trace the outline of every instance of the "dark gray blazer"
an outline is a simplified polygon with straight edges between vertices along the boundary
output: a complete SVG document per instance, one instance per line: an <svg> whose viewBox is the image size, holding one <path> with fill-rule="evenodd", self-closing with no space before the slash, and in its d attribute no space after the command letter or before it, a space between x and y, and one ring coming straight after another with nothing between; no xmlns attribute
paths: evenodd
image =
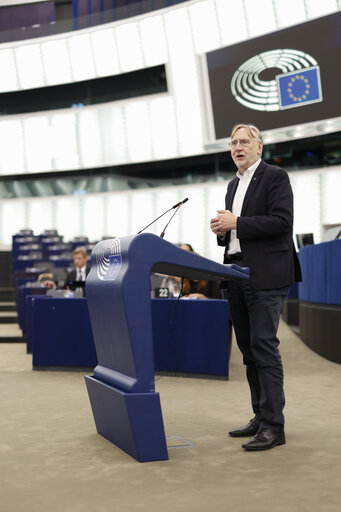
<svg viewBox="0 0 341 512"><path fill-rule="evenodd" d="M237 221L237 236L240 242L241 250L245 264L250 267L250 280L255 290L280 288L302 280L300 266L293 241L293 195L288 175L286 171L278 167L267 164L262 160L255 172L250 183L245 196L240 217ZM240 179L235 177L228 185L225 201L225 208L232 211L233 199ZM230 239L230 232L227 232L224 239L217 238L218 245L225 246L224 263L228 263L227 252Z"/></svg>
<svg viewBox="0 0 341 512"><path fill-rule="evenodd" d="M72 270L67 274L63 288L68 288L66 287L71 285L72 288L72 283L76 281L77 275L77 269L75 268ZM86 276L89 274L90 270L90 263L87 263L86 266Z"/></svg>

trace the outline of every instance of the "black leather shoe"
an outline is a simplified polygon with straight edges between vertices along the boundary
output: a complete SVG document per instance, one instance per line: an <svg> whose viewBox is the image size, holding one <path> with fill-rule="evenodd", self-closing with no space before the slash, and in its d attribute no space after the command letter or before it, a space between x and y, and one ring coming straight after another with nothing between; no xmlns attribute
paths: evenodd
<svg viewBox="0 0 341 512"><path fill-rule="evenodd" d="M248 451L256 451L267 450L272 448L276 446L284 445L286 441L284 431L273 431L269 429L265 428L260 428L256 435L251 439L242 445L243 448Z"/></svg>
<svg viewBox="0 0 341 512"><path fill-rule="evenodd" d="M248 424L242 427L229 431L229 435L232 437L247 437L254 436L258 431L260 427L259 422L259 421L255 416Z"/></svg>

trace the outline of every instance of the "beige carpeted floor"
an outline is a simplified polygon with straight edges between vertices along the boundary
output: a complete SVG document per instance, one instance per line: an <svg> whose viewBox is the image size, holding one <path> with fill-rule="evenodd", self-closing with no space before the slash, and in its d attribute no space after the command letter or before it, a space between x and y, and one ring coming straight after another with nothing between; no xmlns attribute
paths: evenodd
<svg viewBox="0 0 341 512"><path fill-rule="evenodd" d="M267 452L249 453L241 450L241 440L228 438L227 431L248 421L251 416L248 390L238 349L233 345L229 381L164 377L157 381L157 389L160 393L167 436L182 436L197 447L169 449L170 461L141 464L96 434L82 373L72 372L32 372L31 357L26 354L24 344L0 344L0 385L1 401L0 426L0 510L6 512L93 512L174 511L225 512L229 511L248 512L339 512L341 508L341 367L313 354L283 322L280 329L281 347L285 367L287 404L286 411L287 444Z"/></svg>

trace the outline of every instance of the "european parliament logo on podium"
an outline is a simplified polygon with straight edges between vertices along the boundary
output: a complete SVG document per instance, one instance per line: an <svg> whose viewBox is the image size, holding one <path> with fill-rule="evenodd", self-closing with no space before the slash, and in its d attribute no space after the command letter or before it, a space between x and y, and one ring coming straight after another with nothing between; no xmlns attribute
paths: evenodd
<svg viewBox="0 0 341 512"><path fill-rule="evenodd" d="M101 280L107 280L111 281L115 280L122 266L122 259L120 239L114 239L112 240L106 240L102 241L98 244L100 249L96 255L97 273L97 277Z"/></svg>
<svg viewBox="0 0 341 512"><path fill-rule="evenodd" d="M276 76L277 82L280 109L292 108L322 101L322 94L319 65L309 68Z"/></svg>

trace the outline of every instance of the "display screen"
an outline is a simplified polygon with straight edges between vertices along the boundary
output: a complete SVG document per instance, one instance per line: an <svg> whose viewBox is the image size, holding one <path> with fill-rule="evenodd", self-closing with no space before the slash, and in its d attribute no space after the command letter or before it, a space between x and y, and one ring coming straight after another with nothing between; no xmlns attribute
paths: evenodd
<svg viewBox="0 0 341 512"><path fill-rule="evenodd" d="M340 99L341 83L340 65L341 59L341 12L231 46L216 50L206 54L215 136L215 140L228 137L233 126L238 123L251 123L256 125L262 130L269 130L341 116L341 103Z"/></svg>

